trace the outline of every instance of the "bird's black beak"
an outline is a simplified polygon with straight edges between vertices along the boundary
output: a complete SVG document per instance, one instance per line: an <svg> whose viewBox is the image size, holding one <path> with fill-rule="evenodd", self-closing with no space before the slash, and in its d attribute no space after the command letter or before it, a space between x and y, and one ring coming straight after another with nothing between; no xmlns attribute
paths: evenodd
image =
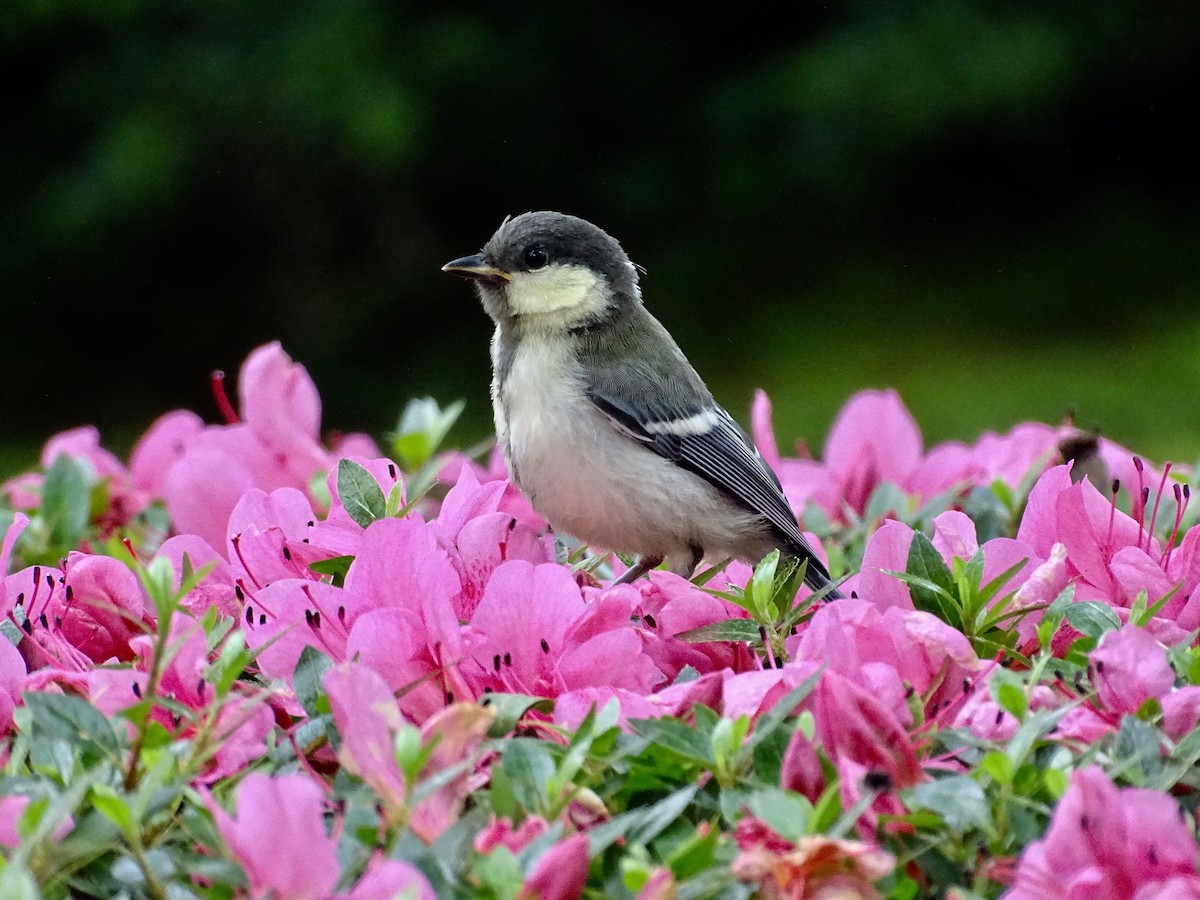
<svg viewBox="0 0 1200 900"><path fill-rule="evenodd" d="M453 260L442 267L442 271L462 277L483 282L495 286L499 286L511 280L511 275L496 266L489 256L483 253L473 255Z"/></svg>

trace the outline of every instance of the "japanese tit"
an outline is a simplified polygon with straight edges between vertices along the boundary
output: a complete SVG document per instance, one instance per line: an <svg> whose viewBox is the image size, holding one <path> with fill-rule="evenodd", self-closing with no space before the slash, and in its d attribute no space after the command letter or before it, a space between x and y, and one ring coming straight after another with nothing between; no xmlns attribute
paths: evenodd
<svg viewBox="0 0 1200 900"><path fill-rule="evenodd" d="M448 262L443 271L473 280L485 311L497 324L491 345L493 376L491 389L497 437L513 481L550 525L591 545L641 557L621 580L630 582L668 558L672 571L689 577L702 559L737 558L754 564L773 549L807 563L806 582L816 590L830 584L830 574L804 538L777 479L748 436L715 399L665 328L642 306L638 270L615 239L587 220L544 210L507 219L479 253Z"/></svg>

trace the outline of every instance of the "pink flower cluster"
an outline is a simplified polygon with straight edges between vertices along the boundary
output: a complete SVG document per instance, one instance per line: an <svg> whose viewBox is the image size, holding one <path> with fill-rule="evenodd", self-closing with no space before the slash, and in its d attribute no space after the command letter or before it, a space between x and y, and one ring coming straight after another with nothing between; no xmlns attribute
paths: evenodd
<svg viewBox="0 0 1200 900"><path fill-rule="evenodd" d="M403 484L398 469L367 438L352 435L331 451L319 443L320 398L306 372L273 343L251 353L240 376L241 419L208 427L189 411L161 417L136 446L128 467L100 447L95 430L69 431L46 444L45 467L63 452L109 482L114 524L158 500L166 505L174 531L161 545L141 551L169 561L179 583L185 566L212 568L182 600L186 615L161 624L127 560L73 551L60 566L29 566L3 578L0 613L25 632L18 646L0 639L0 732L9 729L23 690L63 690L84 696L111 717L136 702L146 684L145 662L154 630L169 626L181 642L161 686L175 701L200 710L209 699L202 676L210 657L196 619L212 608L236 620L262 674L276 685L267 704L226 707L222 749L205 778L211 783L265 754L270 731L304 717L291 680L304 648L315 647L335 662L324 682L342 739L337 762L375 789L384 810L430 841L456 819L467 792L487 770L468 771L413 808L392 746L405 726L441 736L432 771L474 758L488 722L477 702L496 691L554 699L553 723L574 728L593 707L615 703L620 720L685 714L697 702L730 717L760 715L812 675L818 680L802 704L817 723L812 741L796 731L784 761L782 785L817 800L826 785L820 755L834 765L845 809L874 790L864 824L905 810L897 791L925 781L923 728L944 723L994 737L1017 724L989 695L989 672L965 635L913 604L909 589L891 573L904 571L915 532L906 524L888 520L869 537L861 570L843 588L852 598L821 606L786 642L787 660L764 662L742 643L683 641L680 632L747 615L740 607L667 572L656 572L634 585L605 586L556 562L553 536L506 480L458 457L443 474L454 479L434 515L415 512L359 525L339 494L337 459L348 458L371 476L385 496ZM1151 604L1180 586L1144 629L1132 623L1106 636L1095 654L1096 695L1064 719L1065 733L1076 738L1107 733L1150 697L1161 703L1172 736L1194 729L1200 716L1200 688L1177 687L1164 650L1200 626L1200 528L1178 534L1186 497L1105 441L1099 449L1108 470L1138 492L1132 518L1087 480L1073 482L1069 465L1054 465L1065 430L1035 424L924 452L916 426L893 392L868 392L850 400L826 444L826 462L781 458L769 430L769 404L760 393L753 410L756 439L798 510L813 501L835 520L861 512L874 486L886 480L922 498L1040 471L1016 536L979 543L972 520L955 509L936 517L933 544L947 563L983 552L983 583L1016 567L1001 593L1032 612L1020 621L1020 638L1031 647L1044 607L1071 583L1077 600L1102 600L1125 621L1142 591ZM254 893L330 897L338 874L333 841L323 826L324 786L308 775L246 777L232 815L211 803L221 834L246 868ZM534 870L528 887L544 896L574 896L587 872L586 844L569 821L566 835ZM878 868L878 854L828 843L781 850L798 870L832 854L851 883ZM383 896L411 886L419 897L433 894L416 870L383 859L374 862L349 897ZM1180 510L1172 537L1161 541L1143 525L1148 500L1141 487ZM1050 836L1022 862L1021 879L1067 852L1057 816ZM13 506L34 513L40 476L32 474L4 486ZM751 571L732 563L709 587L744 588ZM19 514L4 538L0 574L5 573L27 516ZM319 573L312 565L353 556L343 582ZM1076 703L1080 697L1066 689L1032 698L1046 707ZM533 838L501 822L488 846ZM1172 839L1172 861L1196 850L1190 834ZM760 848L742 860L746 872L775 858ZM326 472L329 506L310 488ZM1109 863L1094 860L1078 867L1089 878Z"/></svg>
<svg viewBox="0 0 1200 900"><path fill-rule="evenodd" d="M792 507L802 512L811 501L834 521L846 521L848 515L862 515L873 491L882 483L891 483L923 503L951 489L966 490L1000 481L1014 488L1032 471L1047 468L1072 456L1072 444L1087 436L1072 425L1053 426L1033 422L1020 424L1004 435L987 432L972 445L950 440L926 451L917 424L894 390L867 391L854 395L837 415L825 443L823 461L813 460L801 446L801 458L781 457L771 425L771 404L764 391L757 392L752 409L752 434L765 459L776 469ZM1131 453L1107 439L1097 438L1094 446L1095 466L1109 477L1132 483L1135 472Z"/></svg>

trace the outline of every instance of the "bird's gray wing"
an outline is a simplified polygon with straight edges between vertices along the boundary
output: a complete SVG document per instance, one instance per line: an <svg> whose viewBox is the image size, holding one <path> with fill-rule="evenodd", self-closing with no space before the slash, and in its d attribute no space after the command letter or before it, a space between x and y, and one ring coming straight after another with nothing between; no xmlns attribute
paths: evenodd
<svg viewBox="0 0 1200 900"><path fill-rule="evenodd" d="M818 587L830 582L828 571L804 538L775 474L765 462L744 430L704 391L705 405L678 405L656 398L647 405L633 402L621 389L622 384L601 378L593 380L586 390L587 397L618 431L652 451L697 474L743 507L763 517L793 554L808 561L808 581Z"/></svg>

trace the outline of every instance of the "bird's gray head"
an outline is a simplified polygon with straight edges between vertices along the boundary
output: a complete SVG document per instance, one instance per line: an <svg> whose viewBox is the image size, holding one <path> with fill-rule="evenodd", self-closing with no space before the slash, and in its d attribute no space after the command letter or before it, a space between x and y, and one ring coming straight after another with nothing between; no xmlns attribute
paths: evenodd
<svg viewBox="0 0 1200 900"><path fill-rule="evenodd" d="M505 220L480 253L454 260L442 267L444 271L474 280L486 312L498 323L518 323L529 327L572 328L608 320L630 305L640 303L637 270L615 239L586 220L556 212L531 212Z"/></svg>

